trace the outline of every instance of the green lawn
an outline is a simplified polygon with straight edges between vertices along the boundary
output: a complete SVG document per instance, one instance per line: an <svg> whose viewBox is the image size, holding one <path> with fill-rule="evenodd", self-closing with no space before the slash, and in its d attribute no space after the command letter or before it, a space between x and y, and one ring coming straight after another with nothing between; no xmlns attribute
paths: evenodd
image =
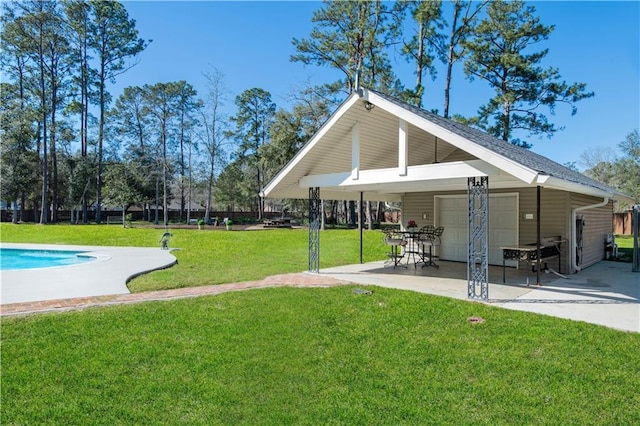
<svg viewBox="0 0 640 426"><path fill-rule="evenodd" d="M618 247L619 258L624 261L632 262L633 256L633 237L629 235L615 235L615 243Z"/></svg>
<svg viewBox="0 0 640 426"><path fill-rule="evenodd" d="M231 425L402 424L503 425L538 424L561 425L640 425L640 334L622 332L588 324L429 295L375 287L347 286L321 289L269 288L188 299L88 309L83 311L1 319L1 425L62 424L94 424L115 425L146 424ZM208 263L204 273L186 252L208 253L217 243L227 248L220 252L246 252L235 246L258 239L262 251L253 250L257 264L270 264L275 253L282 267L277 273L306 268L306 232L292 231L240 232L176 231L172 245L183 248L179 268L190 263L192 274L205 278L216 264L218 274L234 275L226 269L245 269L244 263ZM1 226L2 241L52 242L82 244L156 245L161 231L92 226ZM336 256L323 252L323 259L348 263L358 256L357 232L329 230L321 239L344 245ZM298 256L294 251L303 244L302 265L283 261ZM379 242L376 233L365 233L374 245ZM474 325L467 320L476 315L485 322ZM187 280L184 269L172 279ZM370 289L371 295L352 291L360 288ZM145 277L153 282L157 272Z"/></svg>
<svg viewBox="0 0 640 426"><path fill-rule="evenodd" d="M304 271L308 269L308 231L304 229L278 229L259 231L226 231L219 228L199 231L195 228L170 230L173 235L169 247L180 249L173 252L179 261L177 266L138 277L129 283L129 288L133 292L256 280L277 274ZM8 242L157 247L164 230L144 228L124 228L113 225L44 225L14 224L0 224L0 241ZM330 230L321 232L320 267L328 267L348 264L359 263L359 232L355 230ZM364 231L364 262L384 259L386 250L381 231Z"/></svg>

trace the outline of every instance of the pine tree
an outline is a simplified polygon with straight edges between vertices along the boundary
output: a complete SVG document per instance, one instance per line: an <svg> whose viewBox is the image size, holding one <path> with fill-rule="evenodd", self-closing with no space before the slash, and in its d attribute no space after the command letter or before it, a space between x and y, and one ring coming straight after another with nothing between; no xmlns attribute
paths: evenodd
<svg viewBox="0 0 640 426"><path fill-rule="evenodd" d="M562 80L558 68L543 68L540 64L547 54L549 50L533 51L537 44L547 39L555 27L541 24L533 6L527 6L521 0L509 1L495 0L487 5L487 17L475 28L474 36L463 43L464 48L469 52L465 64L465 73L471 78L478 78L487 82L496 94L488 103L479 109L478 116L472 122L499 138L524 147L531 147L528 143L519 140L516 136L516 131L523 131L550 136L560 129L548 120L547 116L540 112L541 107L546 107L553 116L557 104L566 104L571 107L572 115L576 113L575 103L595 94L586 91L586 84L582 83L569 84Z"/></svg>
<svg viewBox="0 0 640 426"><path fill-rule="evenodd" d="M329 85L337 90L346 90L349 94L354 90L356 83L356 75L360 69L360 84L392 94L400 92L399 84L393 72L386 50L397 42L403 15L389 9L385 3L379 0L371 1L325 1L324 6L315 12L312 19L316 24L308 39L293 39L293 45L298 53L291 56L291 60L321 66L328 66L342 72L344 79Z"/></svg>

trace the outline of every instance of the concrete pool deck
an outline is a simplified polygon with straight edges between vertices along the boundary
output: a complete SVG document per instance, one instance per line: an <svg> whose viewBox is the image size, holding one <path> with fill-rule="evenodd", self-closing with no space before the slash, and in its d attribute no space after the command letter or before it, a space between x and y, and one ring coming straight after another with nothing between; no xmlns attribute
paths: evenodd
<svg viewBox="0 0 640 426"><path fill-rule="evenodd" d="M143 273L172 266L178 261L169 251L156 248L114 247L42 244L22 244L0 243L1 248L82 251L84 255L95 257L94 261L73 265L57 267L17 270L3 270L0 274L0 303L4 305L17 303L99 296L130 293L127 284L130 279Z"/></svg>

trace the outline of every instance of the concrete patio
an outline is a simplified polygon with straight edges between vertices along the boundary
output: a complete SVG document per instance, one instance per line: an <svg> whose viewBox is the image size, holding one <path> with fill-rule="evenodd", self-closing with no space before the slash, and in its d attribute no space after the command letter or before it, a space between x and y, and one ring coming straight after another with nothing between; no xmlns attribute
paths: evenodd
<svg viewBox="0 0 640 426"><path fill-rule="evenodd" d="M640 332L640 274L631 272L631 264L625 263L602 261L575 274L562 278L552 273L541 273L540 286L536 285L536 274L529 272L530 286L526 285L527 271L506 268L506 283L502 283L502 267L491 266L489 270L489 303L496 306L592 323L627 331ZM416 269L412 263L406 268L386 266L384 262L375 262L322 269L321 274L351 282L425 293L467 300L466 263L441 261L439 269L430 267L422 268L419 263Z"/></svg>

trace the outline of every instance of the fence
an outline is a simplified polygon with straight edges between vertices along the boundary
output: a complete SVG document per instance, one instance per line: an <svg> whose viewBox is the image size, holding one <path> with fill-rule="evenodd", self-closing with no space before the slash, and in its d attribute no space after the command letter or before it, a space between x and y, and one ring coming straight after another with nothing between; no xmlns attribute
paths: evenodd
<svg viewBox="0 0 640 426"><path fill-rule="evenodd" d="M619 235L632 235L632 211L628 211L620 213L614 213L613 218L613 230L614 234Z"/></svg>
<svg viewBox="0 0 640 426"><path fill-rule="evenodd" d="M208 215L212 219L216 217L220 220L224 218L229 218L235 222L251 221L258 219L258 212L235 212L213 211ZM102 210L102 219L103 223L121 223L122 219L122 211ZM39 216L39 212L34 212L32 208L18 213L19 220L23 222L35 222ZM67 210L59 210L57 213L57 223L69 223L71 220L71 212ZM12 222L13 211L4 209L0 211L0 222ZM143 212L138 210L131 210L126 213L131 214L132 220L143 220ZM192 210L190 214L190 219L200 219L204 217L204 210ZM178 221L180 216L180 211L169 210L169 221ZM283 216L281 212L265 212L263 217L271 219ZM96 212L92 210L88 210L88 222L95 222ZM163 221L163 212L160 208L158 215L159 221ZM151 210L151 222L155 217L155 210ZM186 220L186 211L185 216L182 220Z"/></svg>

